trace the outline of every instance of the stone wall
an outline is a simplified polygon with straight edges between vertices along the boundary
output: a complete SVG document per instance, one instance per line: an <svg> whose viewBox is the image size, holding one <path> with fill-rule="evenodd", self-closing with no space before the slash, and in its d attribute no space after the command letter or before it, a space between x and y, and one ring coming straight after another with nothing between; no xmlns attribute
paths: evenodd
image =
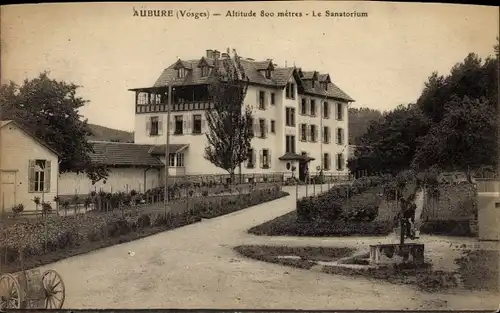
<svg viewBox="0 0 500 313"><path fill-rule="evenodd" d="M426 190L422 217L422 221L445 220L464 221L476 219L477 213L477 192L475 187L471 184L460 184L456 185L444 184L439 186L439 190L438 194L433 196L429 190Z"/></svg>

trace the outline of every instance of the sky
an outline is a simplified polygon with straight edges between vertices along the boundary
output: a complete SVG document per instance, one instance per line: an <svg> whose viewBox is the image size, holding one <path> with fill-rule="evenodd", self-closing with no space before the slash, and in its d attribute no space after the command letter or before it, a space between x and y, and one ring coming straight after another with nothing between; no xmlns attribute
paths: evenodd
<svg viewBox="0 0 500 313"><path fill-rule="evenodd" d="M473 52L484 58L492 54L499 27L498 7L446 4L339 1L216 3L85 3L8 5L1 8L1 84L12 80L20 84L24 79L36 77L40 72L49 71L50 77L80 85L79 95L90 102L79 111L92 123L113 128L132 131L134 127L134 93L127 89L152 86L163 70L178 59L200 59L208 48L225 52L227 48L236 49L239 55L260 60L271 58L278 66L295 65L305 70L316 70L330 75L334 83L356 100L352 107L366 107L388 111L399 105L416 101L429 75L434 71L447 75L452 66ZM134 10L173 10L174 15L181 10L210 14L209 18L144 17L134 16ZM260 17L261 10L277 13L283 11L302 13L302 17ZM367 12L368 17L326 17L326 10L334 12ZM226 17L227 10L254 11L258 17Z"/></svg>

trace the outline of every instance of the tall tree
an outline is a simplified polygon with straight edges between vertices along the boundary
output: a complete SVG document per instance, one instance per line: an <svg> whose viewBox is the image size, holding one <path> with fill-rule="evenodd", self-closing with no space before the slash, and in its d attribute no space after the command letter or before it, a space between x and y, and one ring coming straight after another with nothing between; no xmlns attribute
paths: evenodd
<svg viewBox="0 0 500 313"><path fill-rule="evenodd" d="M417 139L427 133L429 125L428 120L416 105L412 104L406 106L400 105L394 110L385 114L379 121L372 122L367 131L364 135L360 137L360 147L355 152L354 158L348 161L348 166L351 171L366 170L373 173L390 173L395 174L403 170L409 169L415 152L417 148Z"/></svg>
<svg viewBox="0 0 500 313"><path fill-rule="evenodd" d="M85 173L94 182L106 177L108 173L107 168L92 165L89 154L93 152L92 146L87 141L87 136L92 134L87 124L87 119L83 120L78 110L88 102L75 94L80 86L62 81L51 80L47 72L43 72L37 77L30 80L26 79L20 87L13 82L0 87L0 115L3 120L14 120L22 125L36 136L61 154L60 172L70 172Z"/></svg>
<svg viewBox="0 0 500 313"><path fill-rule="evenodd" d="M496 164L497 157L497 149L495 149L497 142L496 131L497 125L493 107L486 100L472 99L465 97L461 100L457 97L445 105L444 118L437 124L433 125L428 134L420 138L421 146L415 154L414 164L417 169L424 169L436 166L443 170L475 170L484 165Z"/></svg>
<svg viewBox="0 0 500 313"><path fill-rule="evenodd" d="M235 169L248 159L248 155L253 137L253 120L251 108L244 105L244 101L249 83L237 52L233 50L234 54L233 57L228 56L216 60L213 72L212 82L210 86L210 93L214 106L205 113L208 126L207 138L208 144L205 149L205 158L216 166L225 170L231 175L231 182L234 182L234 177Z"/></svg>

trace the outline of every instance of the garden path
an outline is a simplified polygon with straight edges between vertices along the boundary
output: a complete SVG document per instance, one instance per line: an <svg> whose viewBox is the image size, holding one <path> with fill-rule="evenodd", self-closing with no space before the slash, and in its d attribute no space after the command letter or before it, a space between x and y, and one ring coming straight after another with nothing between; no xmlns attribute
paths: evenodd
<svg viewBox="0 0 500 313"><path fill-rule="evenodd" d="M261 244L312 245L322 244L331 246L362 245L385 238L275 238L258 237L246 233L249 228L287 213L295 208L295 187L284 187L292 195L230 214L138 240L106 248L60 261L43 267L57 270L65 279L67 294L65 308L202 308L237 309L252 308L281 309L459 309L498 308L498 301L494 294L467 292L456 294L434 293L422 293L410 287L365 279L331 275L252 260L239 255L232 248L238 245L252 243ZM299 197L305 195L305 189L302 185L298 190ZM448 245L447 239L438 239L440 245Z"/></svg>

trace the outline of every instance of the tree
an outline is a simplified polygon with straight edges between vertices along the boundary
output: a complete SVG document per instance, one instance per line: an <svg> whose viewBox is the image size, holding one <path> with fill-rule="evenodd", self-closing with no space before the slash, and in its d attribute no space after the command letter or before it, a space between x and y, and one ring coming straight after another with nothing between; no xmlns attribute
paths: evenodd
<svg viewBox="0 0 500 313"><path fill-rule="evenodd" d="M382 113L378 110L367 108L349 108L349 144L359 144L359 140L362 135L366 132L371 122L380 120L382 117Z"/></svg>
<svg viewBox="0 0 500 313"><path fill-rule="evenodd" d="M394 110L385 114L379 121L372 122L364 135L359 138L360 146L355 152L354 158L348 161L348 167L353 172L364 170L374 173L387 173L396 174L403 170L409 169L415 152L417 148L417 139L427 133L429 125L428 120L416 105L411 104L406 106L400 105Z"/></svg>
<svg viewBox="0 0 500 313"><path fill-rule="evenodd" d="M497 145L496 120L493 107L486 100L472 99L465 97L461 99L457 97L445 105L444 118L430 129L429 133L420 139L421 146L415 154L414 167L420 169L427 169L434 165L443 170L453 171L462 170L467 171L477 169L484 165L496 164L498 150L493 148Z"/></svg>
<svg viewBox="0 0 500 313"><path fill-rule="evenodd" d="M108 172L106 168L93 165L89 154L93 152L93 148L87 141L87 136L92 134L87 124L87 120L82 120L82 116L78 114L78 109L84 106L87 101L76 95L79 86L61 81L50 79L47 72L43 72L37 77L30 80L26 79L21 87L13 82L0 87L0 112L3 120L14 120L61 154L60 163L60 172L70 172L85 173L94 183L107 176Z"/></svg>
<svg viewBox="0 0 500 313"><path fill-rule="evenodd" d="M225 170L231 175L231 182L234 182L234 177L235 169L248 159L248 155L253 137L253 123L252 110L248 107L243 106L248 86L248 79L245 75L244 69L236 52L234 50L234 56L216 60L213 72L212 81L210 87L210 93L214 106L205 113L208 126L207 138L208 144L205 149L205 158L216 166Z"/></svg>

